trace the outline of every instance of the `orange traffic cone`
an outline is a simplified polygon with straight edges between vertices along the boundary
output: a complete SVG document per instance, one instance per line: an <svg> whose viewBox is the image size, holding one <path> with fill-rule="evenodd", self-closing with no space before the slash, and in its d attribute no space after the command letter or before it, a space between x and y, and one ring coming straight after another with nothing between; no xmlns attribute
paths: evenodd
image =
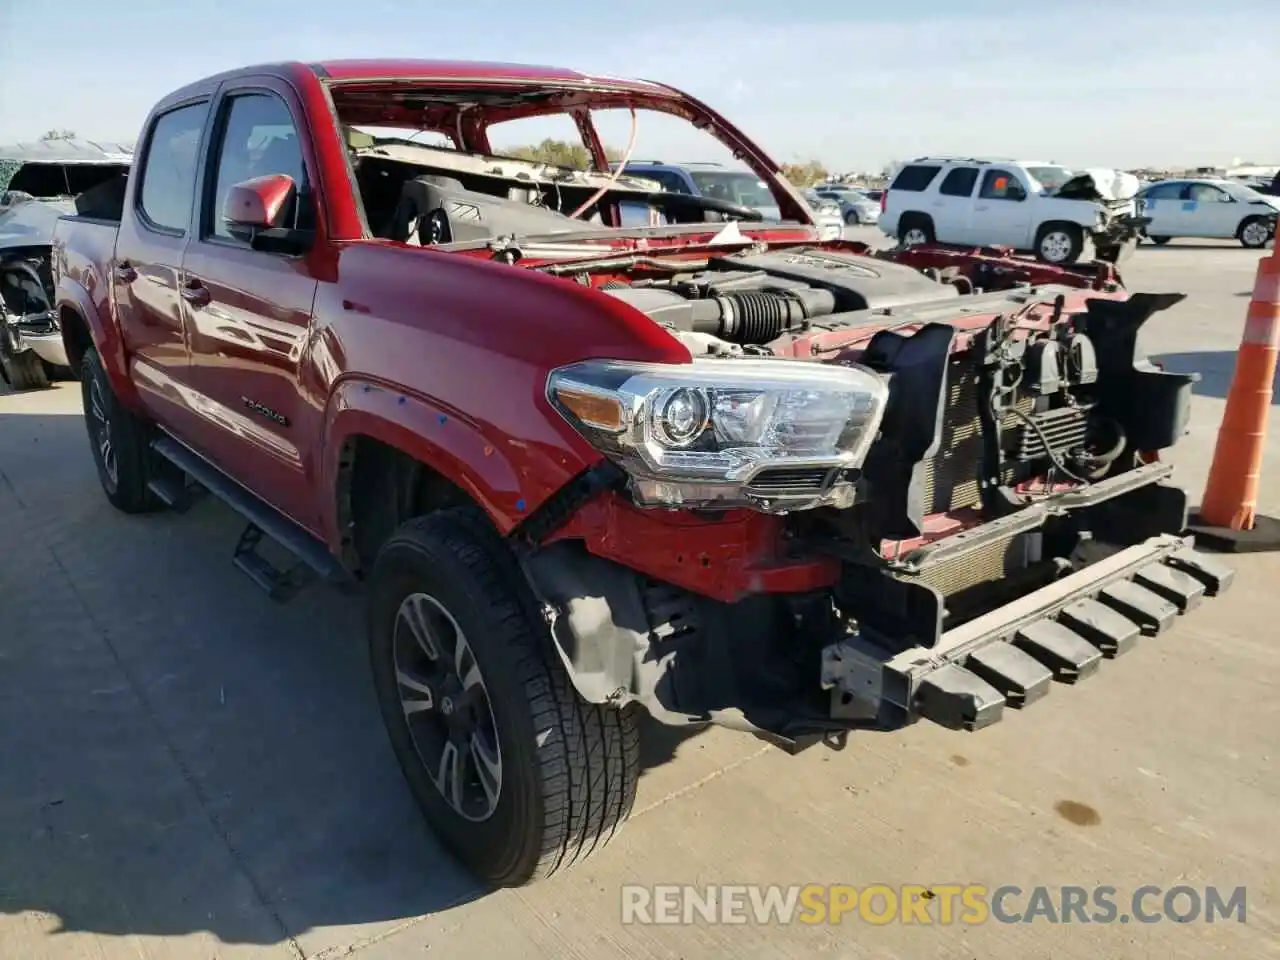
<svg viewBox="0 0 1280 960"><path fill-rule="evenodd" d="M1280 346L1280 244L1271 255L1261 259L1206 488L1200 509L1190 525L1200 546L1235 552L1280 549L1280 520L1256 514L1267 425Z"/></svg>

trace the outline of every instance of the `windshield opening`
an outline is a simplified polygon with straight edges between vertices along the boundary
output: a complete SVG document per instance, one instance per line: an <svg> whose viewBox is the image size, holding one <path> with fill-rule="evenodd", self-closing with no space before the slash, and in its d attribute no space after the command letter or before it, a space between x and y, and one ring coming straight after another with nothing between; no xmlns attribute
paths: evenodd
<svg viewBox="0 0 1280 960"><path fill-rule="evenodd" d="M780 183L772 190L768 165L752 171L741 143L720 140L709 123L700 123L699 107L664 92L632 91L554 94L553 89L520 91L385 88L352 83L335 85L330 92L346 144L367 235L403 243L459 244L504 236L529 237L553 234L702 226L738 219L745 229L759 222L813 225L813 211ZM724 208L725 203L759 212L762 220ZM586 117L574 117L578 107L586 107Z"/></svg>

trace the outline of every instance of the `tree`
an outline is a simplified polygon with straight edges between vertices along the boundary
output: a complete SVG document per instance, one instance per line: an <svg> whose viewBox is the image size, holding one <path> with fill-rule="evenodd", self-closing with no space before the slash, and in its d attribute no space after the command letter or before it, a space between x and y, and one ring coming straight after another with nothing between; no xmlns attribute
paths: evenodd
<svg viewBox="0 0 1280 960"><path fill-rule="evenodd" d="M829 179L829 172L821 162L815 159L811 159L803 162L783 164L781 170L784 177L796 187L808 187Z"/></svg>
<svg viewBox="0 0 1280 960"><path fill-rule="evenodd" d="M535 145L523 145L502 150L503 154L533 162L544 163L566 168L584 170L591 166L591 159L586 147L582 144L548 138ZM609 160L616 161L621 159L622 151L617 148L606 146L605 151Z"/></svg>
<svg viewBox="0 0 1280 960"><path fill-rule="evenodd" d="M74 131L67 129L50 129L40 137L40 141L63 141L76 139L76 135Z"/></svg>

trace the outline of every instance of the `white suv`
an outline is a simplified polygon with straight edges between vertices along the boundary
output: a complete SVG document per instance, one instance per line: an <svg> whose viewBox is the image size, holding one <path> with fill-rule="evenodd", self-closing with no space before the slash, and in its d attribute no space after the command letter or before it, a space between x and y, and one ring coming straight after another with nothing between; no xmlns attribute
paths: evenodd
<svg viewBox="0 0 1280 960"><path fill-rule="evenodd" d="M883 197L879 228L905 246L926 243L1005 246L1033 253L1050 263L1072 263L1081 257L1087 240L1092 242L1098 259L1116 262L1135 248L1144 223L1133 195L1138 185L1135 177L1091 171L1076 174L1052 163L951 157L918 159L902 166Z"/></svg>

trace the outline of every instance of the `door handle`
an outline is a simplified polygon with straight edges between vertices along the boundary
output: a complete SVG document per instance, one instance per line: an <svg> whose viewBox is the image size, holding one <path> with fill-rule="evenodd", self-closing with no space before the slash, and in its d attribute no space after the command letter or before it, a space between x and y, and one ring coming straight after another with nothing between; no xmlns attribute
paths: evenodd
<svg viewBox="0 0 1280 960"><path fill-rule="evenodd" d="M126 261L122 261L114 266L112 273L114 278L121 283L128 284L137 279L137 271Z"/></svg>
<svg viewBox="0 0 1280 960"><path fill-rule="evenodd" d="M983 205L975 205L975 210L984 211L989 209L989 205L981 204Z"/></svg>
<svg viewBox="0 0 1280 960"><path fill-rule="evenodd" d="M180 295L186 301L196 307L200 307L210 303L211 295L208 289L197 279L192 278L187 280L180 289Z"/></svg>

